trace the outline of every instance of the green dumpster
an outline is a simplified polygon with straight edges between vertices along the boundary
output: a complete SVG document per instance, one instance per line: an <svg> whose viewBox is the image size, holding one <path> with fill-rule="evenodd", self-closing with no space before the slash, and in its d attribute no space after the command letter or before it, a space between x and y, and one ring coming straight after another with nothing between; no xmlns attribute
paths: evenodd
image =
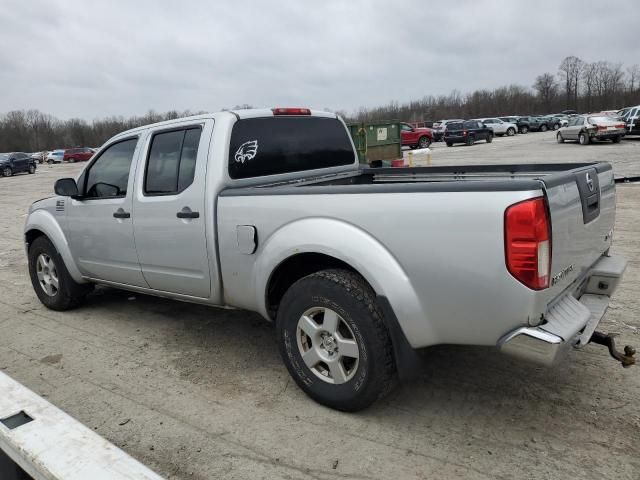
<svg viewBox="0 0 640 480"><path fill-rule="evenodd" d="M370 163L374 162L378 163L402 158L400 128L400 122L377 122L373 123L363 122L348 125L350 133L357 151L360 163Z"/></svg>

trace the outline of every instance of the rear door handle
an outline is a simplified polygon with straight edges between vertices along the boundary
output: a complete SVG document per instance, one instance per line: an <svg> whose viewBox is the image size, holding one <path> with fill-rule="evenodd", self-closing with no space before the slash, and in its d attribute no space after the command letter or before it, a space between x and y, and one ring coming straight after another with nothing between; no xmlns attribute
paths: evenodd
<svg viewBox="0 0 640 480"><path fill-rule="evenodd" d="M121 219L130 218L131 214L128 212L126 212L122 209L118 209L117 211L113 213L113 217L116 218Z"/></svg>
<svg viewBox="0 0 640 480"><path fill-rule="evenodd" d="M184 207L181 211L177 212L176 217L182 219L188 219L199 218L199 212L195 211L191 211L188 207Z"/></svg>

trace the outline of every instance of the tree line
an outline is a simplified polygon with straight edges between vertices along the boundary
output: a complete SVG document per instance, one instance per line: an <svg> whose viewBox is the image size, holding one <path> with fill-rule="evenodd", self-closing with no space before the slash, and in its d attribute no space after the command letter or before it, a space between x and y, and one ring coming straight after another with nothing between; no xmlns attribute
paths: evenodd
<svg viewBox="0 0 640 480"><path fill-rule="evenodd" d="M428 95L419 100L401 103L393 101L386 105L370 108L361 108L351 114L341 112L343 116L354 121L377 121L394 119L411 122L419 122L450 118L472 118L511 115L534 115L556 113L566 110L575 110L579 112L592 112L606 110L617 110L626 106L640 104L640 66L636 64L624 68L623 63L614 63L606 61L586 62L576 56L569 56L562 60L556 73L546 72L536 77L531 87L513 84L491 90L487 89L478 90L465 94L455 90L448 95Z"/></svg>
<svg viewBox="0 0 640 480"><path fill-rule="evenodd" d="M396 120L414 122L432 121L444 118L469 118L508 115L530 115L552 113L569 110L584 112L619 109L625 106L640 104L640 66L636 64L624 69L623 64L604 61L586 62L576 56L570 56L561 61L557 72L547 72L537 76L531 87L520 85L503 86L492 90L486 89L478 90L465 94L455 90L448 95L429 95L417 100L401 103L393 101L386 105L370 108L362 108L352 113L338 112L349 121L363 121ZM16 110L0 116L0 152L17 151L31 152L78 146L97 147L117 133L146 124L187 116L203 112L173 111L162 113L151 111L144 115L127 118L121 116L97 119L90 122L79 118L63 120L37 110ZM232 109L251 108L247 104L237 106Z"/></svg>

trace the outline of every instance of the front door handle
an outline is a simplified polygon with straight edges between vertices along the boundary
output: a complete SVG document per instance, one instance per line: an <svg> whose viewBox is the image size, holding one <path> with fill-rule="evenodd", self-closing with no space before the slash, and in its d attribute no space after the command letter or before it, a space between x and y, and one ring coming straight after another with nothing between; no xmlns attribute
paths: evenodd
<svg viewBox="0 0 640 480"><path fill-rule="evenodd" d="M114 218L123 219L130 218L131 214L128 212L126 212L121 208L112 214Z"/></svg>
<svg viewBox="0 0 640 480"><path fill-rule="evenodd" d="M199 218L199 212L195 211L193 211L188 207L184 207L181 211L177 212L176 217L182 219L190 219Z"/></svg>

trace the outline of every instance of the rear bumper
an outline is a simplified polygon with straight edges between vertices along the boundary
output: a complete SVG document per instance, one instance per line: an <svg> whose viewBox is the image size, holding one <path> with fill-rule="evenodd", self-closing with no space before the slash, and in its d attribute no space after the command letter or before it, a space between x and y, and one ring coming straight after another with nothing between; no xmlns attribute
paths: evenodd
<svg viewBox="0 0 640 480"><path fill-rule="evenodd" d="M550 366L560 361L572 347L581 347L587 344L607 310L611 296L615 290L626 267L626 261L621 257L613 256L611 257L602 257L593 267L585 279L581 282L576 290L568 293L547 310L544 323L535 327L521 327L509 332L498 341L498 348L503 353L542 365Z"/></svg>

